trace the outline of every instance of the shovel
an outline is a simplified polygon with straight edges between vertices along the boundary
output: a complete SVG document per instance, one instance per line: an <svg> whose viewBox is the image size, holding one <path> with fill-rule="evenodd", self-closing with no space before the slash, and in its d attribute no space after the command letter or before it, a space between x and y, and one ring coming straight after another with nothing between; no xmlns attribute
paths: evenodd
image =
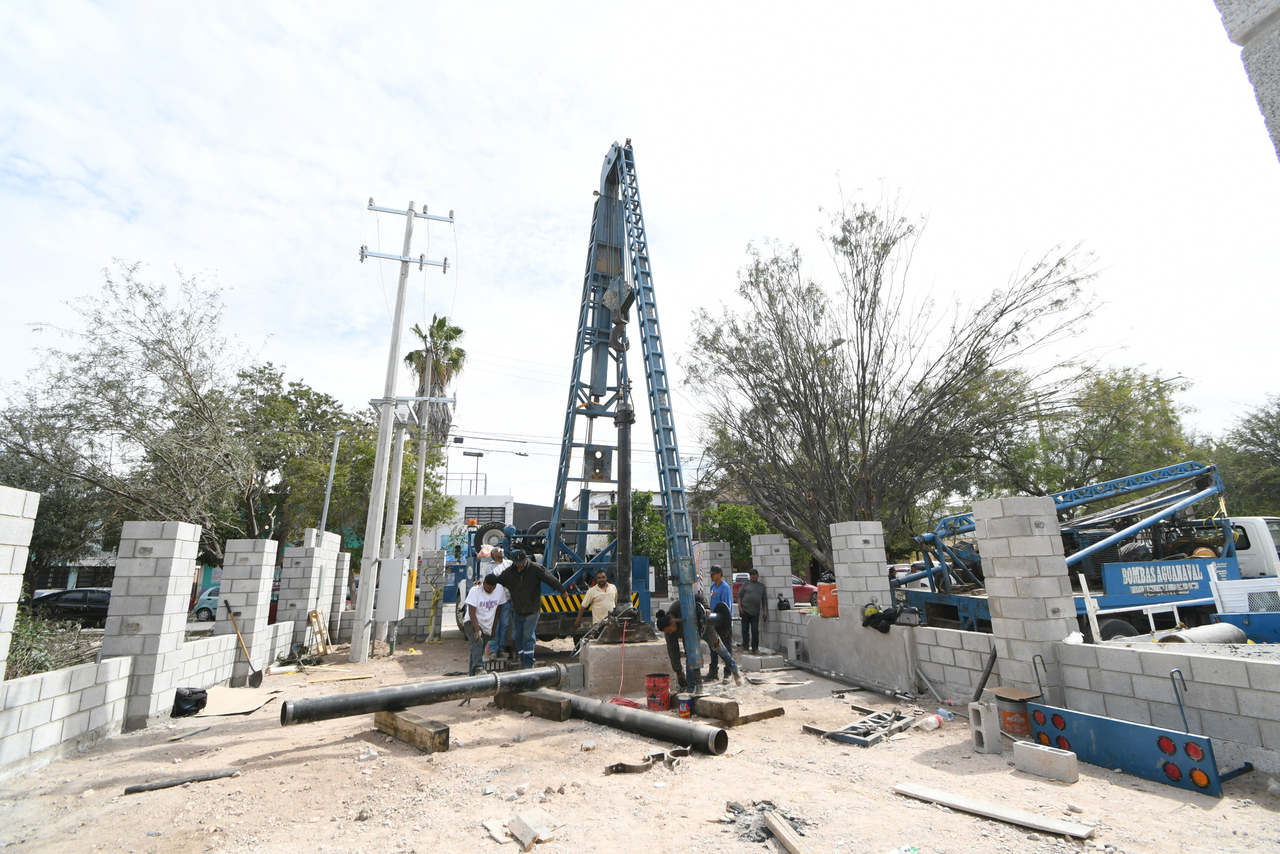
<svg viewBox="0 0 1280 854"><path fill-rule="evenodd" d="M253 667L248 650L238 627L235 616L229 601L224 600L230 618L240 643L241 648L245 654L246 660L252 670L248 678L248 686L252 688L257 688L261 686L263 679L263 671L256 669L252 669Z"/></svg>

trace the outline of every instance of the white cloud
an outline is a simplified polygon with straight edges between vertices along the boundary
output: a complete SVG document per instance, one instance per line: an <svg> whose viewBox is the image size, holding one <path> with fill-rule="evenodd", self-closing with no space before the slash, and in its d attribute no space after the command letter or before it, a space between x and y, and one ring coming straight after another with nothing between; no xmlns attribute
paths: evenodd
<svg viewBox="0 0 1280 854"><path fill-rule="evenodd" d="M363 210L369 195L388 207L428 203L434 212L458 211L457 248L448 227L431 228L431 256L449 255L457 274L413 273L410 321L450 312L477 359L458 384L460 428L546 437L545 456L497 455L481 464L493 484L531 502L549 502L567 389L555 376L568 373L594 189L609 143L634 138L669 362L677 374L692 311L729 299L746 242L771 237L801 244L816 276L829 276L815 233L838 188L895 191L931 221L916 267L920 287L967 298L1004 282L1017 264L1055 244L1082 242L1099 256L1104 310L1079 343L1116 352L1114 358L1194 378L1198 423L1215 430L1276 387L1265 370L1277 305L1280 172L1243 70L1209 1L1146 6L1086 2L1065 7L723 4L633 6L502 4L111 6L7 3L0 27L0 244L5 261L0 354L9 381L34 364L29 321L66 319L60 302L96 288L111 257L145 260L160 279L173 267L216 273L229 292L230 323L246 347L353 406L381 393L389 320L382 290L394 291L396 267L356 262L361 243L398 252L402 221ZM695 446L694 391L677 396L684 449Z"/></svg>

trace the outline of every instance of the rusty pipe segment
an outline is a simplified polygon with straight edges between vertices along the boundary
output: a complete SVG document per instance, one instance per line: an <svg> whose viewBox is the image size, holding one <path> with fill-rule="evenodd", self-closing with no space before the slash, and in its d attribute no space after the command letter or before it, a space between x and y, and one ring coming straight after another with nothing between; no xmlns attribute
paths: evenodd
<svg viewBox="0 0 1280 854"><path fill-rule="evenodd" d="M283 701L281 708L281 725L285 726L385 711L401 711L411 707L467 698L490 696L502 692L518 692L567 684L565 667L559 663L547 666L516 671L487 673L474 676L436 680L321 697L303 698Z"/></svg>

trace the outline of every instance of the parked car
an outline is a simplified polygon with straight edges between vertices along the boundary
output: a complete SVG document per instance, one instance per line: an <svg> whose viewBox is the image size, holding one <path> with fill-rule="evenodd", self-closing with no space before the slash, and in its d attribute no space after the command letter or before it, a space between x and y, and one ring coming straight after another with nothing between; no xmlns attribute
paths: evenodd
<svg viewBox="0 0 1280 854"><path fill-rule="evenodd" d="M194 609L194 613L196 620L203 622L215 620L220 604L219 596L220 590L220 585L209 588L197 599Z"/></svg>
<svg viewBox="0 0 1280 854"><path fill-rule="evenodd" d="M798 604L808 604L816 607L818 603L818 588L814 585L806 583L798 577L793 575L792 578L794 602Z"/></svg>
<svg viewBox="0 0 1280 854"><path fill-rule="evenodd" d="M82 588L49 593L33 599L31 604L33 611L47 618L76 621L83 626L101 626L105 624L110 600L110 589Z"/></svg>
<svg viewBox="0 0 1280 854"><path fill-rule="evenodd" d="M816 606L818 599L818 590L816 586L806 583L798 577L793 575L791 579L793 586L793 599L795 603ZM743 583L749 580L749 573L733 573L733 597L735 606L739 599L740 589Z"/></svg>

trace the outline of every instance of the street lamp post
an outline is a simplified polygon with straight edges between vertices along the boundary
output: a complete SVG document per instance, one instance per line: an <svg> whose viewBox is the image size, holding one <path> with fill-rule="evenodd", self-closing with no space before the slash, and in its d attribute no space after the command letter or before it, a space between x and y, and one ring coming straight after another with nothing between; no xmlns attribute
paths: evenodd
<svg viewBox="0 0 1280 854"><path fill-rule="evenodd" d="M462 451L464 456L476 458L476 472L474 484L474 489L477 491L473 494L479 495L479 471L480 459L484 456L483 452L466 450L468 451Z"/></svg>

